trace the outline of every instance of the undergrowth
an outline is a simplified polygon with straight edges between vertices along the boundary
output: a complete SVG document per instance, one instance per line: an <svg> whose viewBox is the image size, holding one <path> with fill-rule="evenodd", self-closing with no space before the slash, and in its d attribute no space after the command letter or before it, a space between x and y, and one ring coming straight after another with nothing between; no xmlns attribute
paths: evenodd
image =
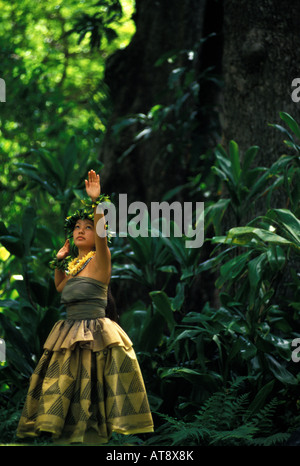
<svg viewBox="0 0 300 466"><path fill-rule="evenodd" d="M264 407L256 412L253 411L249 397L249 393L238 394L238 384L234 384L226 391L220 391L213 394L203 405L194 416L192 420L177 419L166 415L158 414L165 421L156 431L155 435L147 442L149 445L154 444L174 446L188 446L192 445L209 446L262 446L283 445L291 435L286 432L278 432L274 431L274 424L273 420L280 402L275 398L271 399Z"/></svg>

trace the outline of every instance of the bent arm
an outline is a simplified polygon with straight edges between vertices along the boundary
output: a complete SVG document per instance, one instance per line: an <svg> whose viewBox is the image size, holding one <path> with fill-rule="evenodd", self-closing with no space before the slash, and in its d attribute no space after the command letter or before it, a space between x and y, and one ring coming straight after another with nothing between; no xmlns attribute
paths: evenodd
<svg viewBox="0 0 300 466"><path fill-rule="evenodd" d="M55 286L57 291L60 292L62 291L68 278L64 270L62 270L56 267L54 277ZM66 258L69 254L70 248L70 244L69 239L67 239L64 245L57 254L57 258L58 260L62 260Z"/></svg>
<svg viewBox="0 0 300 466"><path fill-rule="evenodd" d="M58 292L62 292L63 289L68 278L63 270L55 269L55 271L54 280L56 289Z"/></svg>

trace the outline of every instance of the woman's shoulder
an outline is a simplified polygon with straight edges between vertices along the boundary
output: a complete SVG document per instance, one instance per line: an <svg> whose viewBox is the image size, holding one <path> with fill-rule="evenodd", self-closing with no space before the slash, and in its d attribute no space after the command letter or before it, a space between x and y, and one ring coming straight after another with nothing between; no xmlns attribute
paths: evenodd
<svg viewBox="0 0 300 466"><path fill-rule="evenodd" d="M103 267L103 264L99 264L94 258L87 266L84 271L80 272L77 276L84 276L89 277L98 281L106 285L109 285L111 277L111 267ZM97 252L96 255L97 257Z"/></svg>

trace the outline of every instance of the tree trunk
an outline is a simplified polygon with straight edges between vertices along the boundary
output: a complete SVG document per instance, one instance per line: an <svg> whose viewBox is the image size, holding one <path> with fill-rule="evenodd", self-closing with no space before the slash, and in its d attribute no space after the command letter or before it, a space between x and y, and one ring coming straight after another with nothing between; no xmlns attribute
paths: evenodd
<svg viewBox="0 0 300 466"><path fill-rule="evenodd" d="M224 91L223 130L224 146L228 147L228 142L232 139L237 142L242 152L252 145L258 145L260 149L253 165L269 167L283 154L289 153L287 146L283 143L284 135L276 129L267 125L270 123L276 123L288 128L278 114L282 111L288 113L300 123L300 104L293 101L292 96L293 89L292 84L293 80L299 77L299 64L300 36L299 32L300 16L300 3L296 0L266 0L251 2L244 0L224 0L224 46L223 61ZM271 208L289 208L289 200L286 190L282 187L272 193ZM246 212L243 224L267 212L266 200L262 197L255 204L252 212ZM235 224L230 215L224 221L224 233ZM287 272L285 282L289 284L292 280ZM281 284L279 291L282 295L285 284ZM293 269L297 270L297 263Z"/></svg>
<svg viewBox="0 0 300 466"><path fill-rule="evenodd" d="M121 117L133 114L142 113L146 114L156 104L168 105L174 98L168 87L167 83L172 66L168 61L159 66L154 65L167 52L192 48L202 37L203 18L206 0L137 0L135 17L136 33L128 47L114 54L108 61L106 72L106 81L110 90L113 109L104 143L99 157L105 164L102 177L105 192L127 193L129 202L139 200L147 203L161 200L162 195L169 189L177 186L186 182L185 173L181 173L176 164L165 164L165 158L159 156L161 149L164 145L164 135L160 131L149 141L144 142L136 147L120 164L118 160L124 151L130 147L137 130L137 126L131 126L121 133L119 138L114 137L113 126Z"/></svg>
<svg viewBox="0 0 300 466"><path fill-rule="evenodd" d="M292 101L292 80L299 76L298 55L300 44L299 26L300 22L300 4L295 0L265 0L257 2L250 2L246 0L224 0L224 42L223 69L225 85L224 92L223 131L225 147L231 139L235 140L243 152L252 145L258 145L260 150L254 164L268 167L282 155L288 149L283 144L283 134L267 125L271 123L284 124L278 115L280 111L288 112L299 122L299 105ZM273 200L279 206L283 207L281 196ZM257 208L264 211L264 205Z"/></svg>
<svg viewBox="0 0 300 466"><path fill-rule="evenodd" d="M217 74L221 72L222 50L222 33L223 9L221 0L136 0L136 33L128 47L116 53L109 59L106 69L106 82L110 90L112 105L112 112L104 142L99 159L105 164L101 178L104 191L108 193L128 193L128 202L142 201L148 205L154 201L161 201L164 194L169 190L188 182L188 176L195 176L187 162L186 169L182 169L185 160L189 160L192 150L195 158L196 170L200 170L203 162L200 156L217 143L211 135L217 128L215 112L219 103L220 88L211 80L201 80L201 74L208 67L214 67L213 73ZM186 54L177 54L180 50L196 50L191 70L200 85L200 91L196 99L187 101L183 109L187 116L195 114L195 125L183 143L180 132L182 128L179 123L173 125L179 130L174 132L174 140L162 131L157 131L148 141L144 141L119 163L118 161L123 152L130 147L137 130L137 126L129 127L116 138L112 129L120 118L139 113L147 114L154 105L160 104L164 106L174 104L176 98L168 86L168 81L171 71L176 67L186 66ZM214 301L214 292L209 285L214 282L208 274L206 280L196 281L187 299L188 307L195 309L201 308L206 300ZM159 66L154 65L163 55L172 51L177 52L176 64L165 61ZM204 261L209 255L206 243L201 250ZM123 303L122 290L118 285L117 301ZM203 42L202 38L216 32L216 36ZM131 290L131 296L133 300L141 290ZM173 146L171 156L165 150L168 144ZM167 123L174 124L174 114L171 118ZM184 126L186 122L181 113L180 117ZM210 169L209 164L205 162L206 171ZM178 196L178 201L186 200Z"/></svg>

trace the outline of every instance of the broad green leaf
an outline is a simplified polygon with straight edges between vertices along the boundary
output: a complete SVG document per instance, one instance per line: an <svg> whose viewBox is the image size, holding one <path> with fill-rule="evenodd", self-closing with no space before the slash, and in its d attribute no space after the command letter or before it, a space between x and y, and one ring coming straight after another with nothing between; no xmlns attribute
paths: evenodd
<svg viewBox="0 0 300 466"><path fill-rule="evenodd" d="M17 371L19 376L24 377L24 376L28 379L32 375L34 368L34 362L30 360L28 355L25 359L25 355L26 353L21 351L16 344L16 346L12 346L11 348L7 348L6 353L7 360L11 368Z"/></svg>
<svg viewBox="0 0 300 466"><path fill-rule="evenodd" d="M278 130L290 139L292 146L295 146L295 142L293 137L283 126L276 124L272 124L268 123L268 126L272 127ZM286 143L289 141L283 141Z"/></svg>
<svg viewBox="0 0 300 466"><path fill-rule="evenodd" d="M66 187L71 179L77 159L78 152L78 148L76 138L75 136L72 136L68 144L62 157L62 164L64 176L63 182L63 186Z"/></svg>
<svg viewBox="0 0 300 466"><path fill-rule="evenodd" d="M266 217L277 220L280 224L280 226L284 228L291 236L293 240L295 240L298 245L300 245L300 222L294 214L290 210L286 209L272 209L267 212Z"/></svg>
<svg viewBox="0 0 300 466"><path fill-rule="evenodd" d="M277 379L284 384L291 385L298 385L298 381L296 377L290 372L286 369L283 363L278 361L272 356L269 354L265 353L264 356L270 370L276 378Z"/></svg>
<svg viewBox="0 0 300 466"><path fill-rule="evenodd" d="M252 253L252 251L248 251L246 252L241 254L228 261L223 265L222 265L220 270L221 274L223 277L227 277L229 279L234 279L238 277L242 272L245 268Z"/></svg>
<svg viewBox="0 0 300 466"><path fill-rule="evenodd" d="M162 266L157 268L157 270L161 271L165 273L175 274L179 272L178 271L177 268L173 265L165 265L167 266Z"/></svg>
<svg viewBox="0 0 300 466"><path fill-rule="evenodd" d="M260 333L260 337L265 341L271 344L274 348L274 352L278 353L281 357L287 361L291 361L291 344L290 340L285 339L278 336L269 332L265 334Z"/></svg>
<svg viewBox="0 0 300 466"><path fill-rule="evenodd" d="M226 176L231 182L234 186L234 180L232 171L231 162L226 152L222 146L218 145L215 151L215 154L220 168L222 172L223 171Z"/></svg>
<svg viewBox="0 0 300 466"><path fill-rule="evenodd" d="M158 372L161 378L172 377L180 377L185 379L194 384L198 384L199 386L203 385L210 390L215 390L219 388L222 382L222 378L220 374L214 373L208 374L197 371L189 368L173 367L174 368L162 369Z"/></svg>
<svg viewBox="0 0 300 466"><path fill-rule="evenodd" d="M160 345L163 338L163 332L165 324L165 320L162 315L158 312L154 312L153 316L150 317L148 312L146 321L144 325L141 330L140 345L142 351L154 351L156 347Z"/></svg>
<svg viewBox="0 0 300 466"><path fill-rule="evenodd" d="M274 386L275 380L271 380L271 381L267 383L260 389L251 403L248 409L248 417L260 411L263 407L267 398L270 394L272 391Z"/></svg>
<svg viewBox="0 0 300 466"><path fill-rule="evenodd" d="M298 124L294 119L294 118L289 115L288 113L284 112L280 112L279 114L281 119L285 122L297 137L300 138L300 128Z"/></svg>
<svg viewBox="0 0 300 466"><path fill-rule="evenodd" d="M182 308L185 298L185 289L186 283L178 282L176 288L176 294L174 298L172 300L172 309L175 310L179 310Z"/></svg>
<svg viewBox="0 0 300 466"><path fill-rule="evenodd" d="M227 239L231 240L233 244L246 245L250 244L251 240L255 239L261 242L279 244L277 245L295 246L295 244L285 238L265 229L246 226L247 227L236 227L229 230L227 237Z"/></svg>
<svg viewBox="0 0 300 466"><path fill-rule="evenodd" d="M286 258L283 250L280 246L276 245L271 245L267 252L268 261L272 270L272 271L276 272L281 269L285 264Z"/></svg>
<svg viewBox="0 0 300 466"><path fill-rule="evenodd" d="M171 237L173 238L162 237L163 242L172 252L177 262L182 265L182 266L187 265L188 259L188 253L187 248L183 247L183 245L182 238L177 238Z"/></svg>
<svg viewBox="0 0 300 466"><path fill-rule="evenodd" d="M41 166L42 164L44 169L43 171L45 176L47 173L47 179L50 178L61 191L64 189L64 180L65 174L62 165L59 163L57 163L57 157L45 150L40 149L38 152L41 162Z"/></svg>
<svg viewBox="0 0 300 466"><path fill-rule="evenodd" d="M237 185L239 181L241 172L240 160L239 149L238 145L235 141L231 140L229 143L229 152L231 163L231 167L233 175L233 177Z"/></svg>
<svg viewBox="0 0 300 466"><path fill-rule="evenodd" d="M30 254L30 245L34 235L36 224L36 215L35 210L31 207L30 206L25 209L22 219L22 235L24 242L25 254L28 255Z"/></svg>
<svg viewBox="0 0 300 466"><path fill-rule="evenodd" d="M0 300L0 307L12 309L15 311L19 309L20 308L20 304L18 300L8 299L2 299L4 300Z"/></svg>
<svg viewBox="0 0 300 466"><path fill-rule="evenodd" d="M239 337L240 345L240 354L243 360L248 360L254 357L257 353L257 349L255 345L247 338L242 336Z"/></svg>
<svg viewBox="0 0 300 466"><path fill-rule="evenodd" d="M15 164L18 168L18 172L23 175L27 176L38 183L47 191L54 197L56 197L57 193L57 189L56 189L45 180L38 175L39 172L38 172L37 168L31 165L23 163L17 163Z"/></svg>
<svg viewBox="0 0 300 466"><path fill-rule="evenodd" d="M228 177L226 173L219 168L215 166L212 166L211 168L212 172L218 176L224 181L228 181Z"/></svg>
<svg viewBox="0 0 300 466"><path fill-rule="evenodd" d="M221 232L221 223L224 215L227 209L230 204L230 199L219 199L218 201L205 209L205 222L204 222L206 231L211 224L212 223L214 227L216 235L220 234Z"/></svg>
<svg viewBox="0 0 300 466"><path fill-rule="evenodd" d="M249 203L252 199L264 192L267 187L268 187L269 183L270 175L266 168L263 175L254 183L254 184L251 188L249 193L245 201L245 203Z"/></svg>
<svg viewBox="0 0 300 466"><path fill-rule="evenodd" d="M147 237L141 237L143 236L134 237L130 236L129 235L128 240L133 251L139 264L147 264L151 262L153 262L152 261L151 238Z"/></svg>
<svg viewBox="0 0 300 466"><path fill-rule="evenodd" d="M163 316L167 323L169 330L172 332L174 328L175 324L175 322L172 308L170 300L166 293L162 291L154 291L149 293L150 296L155 305L156 308L159 313Z"/></svg>
<svg viewBox="0 0 300 466"><path fill-rule="evenodd" d="M248 270L250 285L251 287L254 291L255 292L258 285L261 280L262 280L265 269L264 265L265 265L267 257L267 253L262 253L262 254L251 260L248 264Z"/></svg>
<svg viewBox="0 0 300 466"><path fill-rule="evenodd" d="M257 146L251 146L251 147L247 149L244 155L244 158L242 166L242 175L241 173L242 178L246 179L248 174L248 172L253 161L254 160L259 149L259 147Z"/></svg>
<svg viewBox="0 0 300 466"><path fill-rule="evenodd" d="M222 261L225 256L225 259L231 249L227 249L223 251L218 255L217 255L211 259L209 259L206 261L205 261L198 266L195 271L195 274L197 274L204 271L209 270L213 268L218 265ZM222 244L225 241L221 241Z"/></svg>

